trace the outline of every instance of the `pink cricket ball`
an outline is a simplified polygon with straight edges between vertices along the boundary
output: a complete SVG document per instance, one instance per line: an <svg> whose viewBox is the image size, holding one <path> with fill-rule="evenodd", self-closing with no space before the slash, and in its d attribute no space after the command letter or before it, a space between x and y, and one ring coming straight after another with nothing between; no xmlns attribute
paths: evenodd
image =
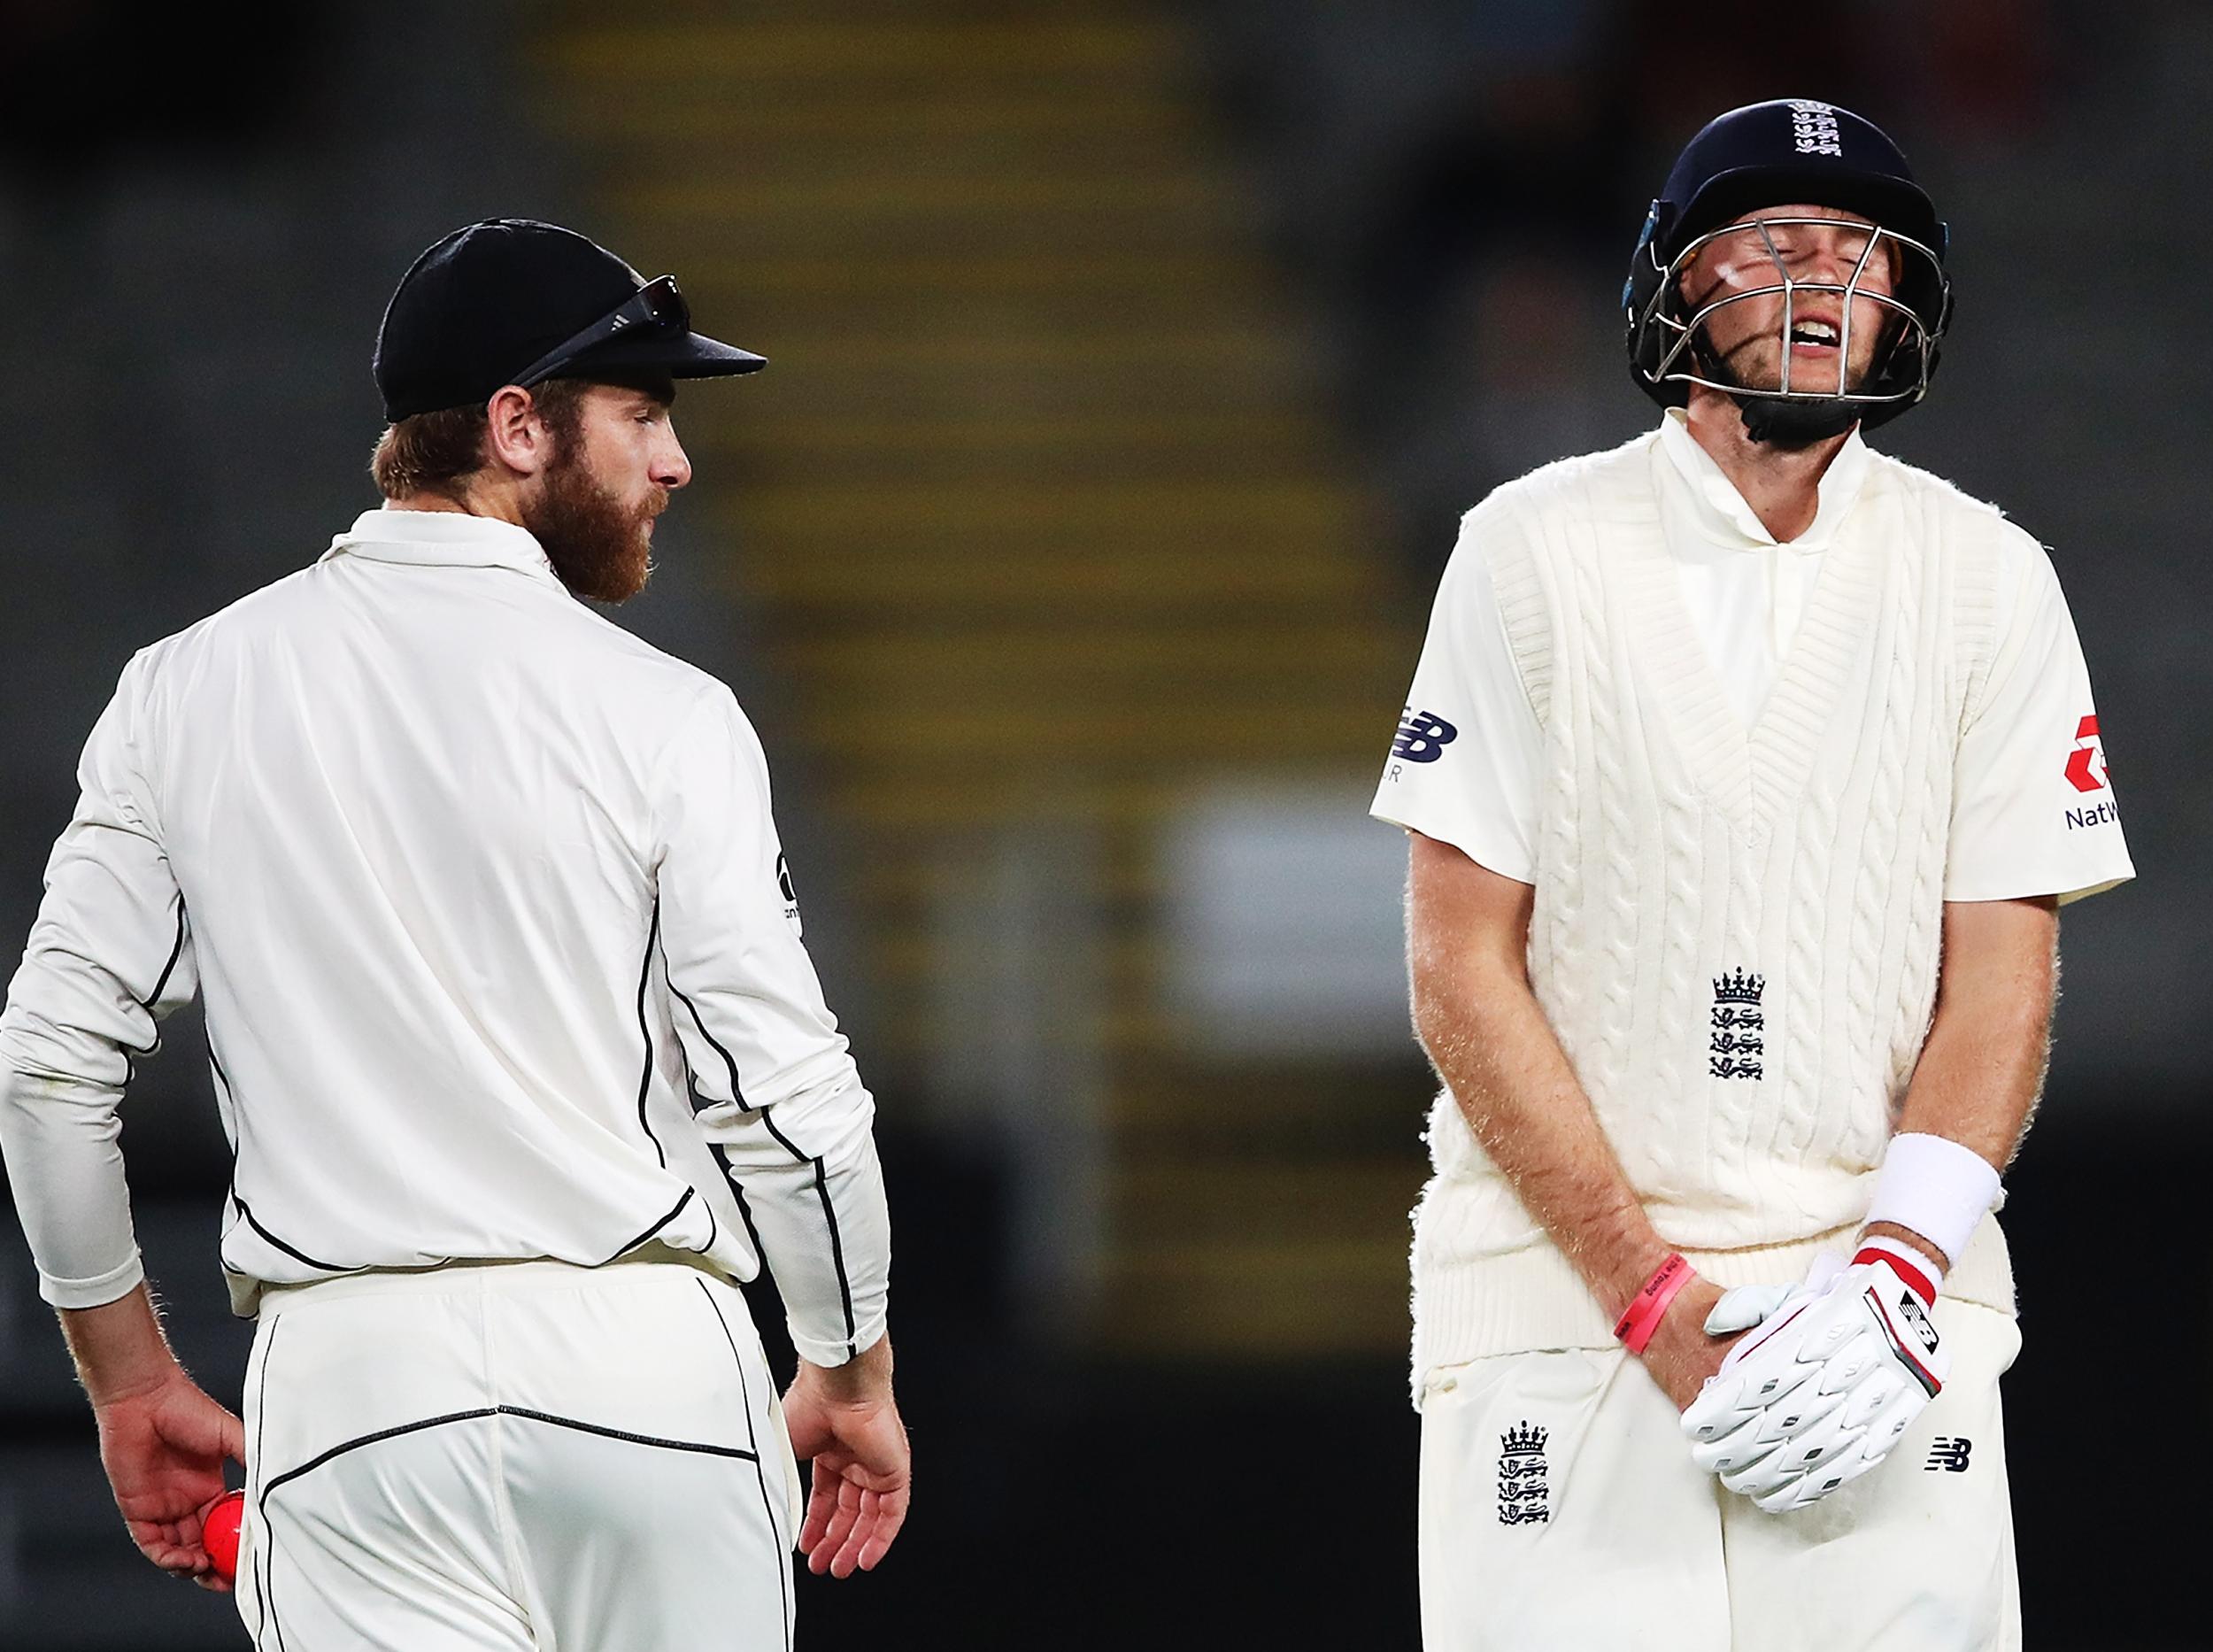
<svg viewBox="0 0 2213 1652"><path fill-rule="evenodd" d="M203 1515L203 1542L218 1575L227 1581L235 1580L243 1511L243 1492L234 1489L214 1501Z"/></svg>

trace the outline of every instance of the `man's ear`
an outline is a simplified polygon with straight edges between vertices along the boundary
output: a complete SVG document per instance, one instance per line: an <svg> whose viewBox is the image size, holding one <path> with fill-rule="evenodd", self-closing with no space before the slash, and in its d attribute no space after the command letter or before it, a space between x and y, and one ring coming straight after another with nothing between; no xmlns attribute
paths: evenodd
<svg viewBox="0 0 2213 1652"><path fill-rule="evenodd" d="M495 465L519 477L529 477L542 473L552 459L556 439L529 390L511 384L497 391L488 403L487 455Z"/></svg>

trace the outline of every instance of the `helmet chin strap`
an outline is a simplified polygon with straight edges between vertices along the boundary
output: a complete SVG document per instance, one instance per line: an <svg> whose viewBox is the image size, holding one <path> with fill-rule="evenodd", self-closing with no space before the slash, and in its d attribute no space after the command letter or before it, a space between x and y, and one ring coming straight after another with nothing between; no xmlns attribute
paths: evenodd
<svg viewBox="0 0 2213 1652"><path fill-rule="evenodd" d="M1847 432L1861 421L1862 405L1839 398L1804 398L1745 393L1733 395L1748 439L1782 451L1798 452ZM1725 361L1706 347L1702 333L1694 353L1704 375L1727 385L1742 385Z"/></svg>
<svg viewBox="0 0 2213 1652"><path fill-rule="evenodd" d="M1860 405L1839 399L1800 400L1741 395L1735 397L1747 436L1754 442L1786 451L1800 451L1848 431L1862 420Z"/></svg>

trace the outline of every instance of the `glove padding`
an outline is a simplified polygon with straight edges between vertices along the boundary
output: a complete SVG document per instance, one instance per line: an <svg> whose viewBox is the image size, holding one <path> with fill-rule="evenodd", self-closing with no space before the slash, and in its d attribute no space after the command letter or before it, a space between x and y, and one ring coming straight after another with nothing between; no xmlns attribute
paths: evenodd
<svg viewBox="0 0 2213 1652"><path fill-rule="evenodd" d="M1824 1253L1800 1286L1743 1286L1724 1294L1707 1319L1708 1334L1726 1334L1756 1326L1730 1354L1681 1419L1695 1462L1770 1513L1805 1506L1874 1468L1942 1386L1950 1365L1924 1300L1881 1252L1864 1250L1853 1264Z"/></svg>

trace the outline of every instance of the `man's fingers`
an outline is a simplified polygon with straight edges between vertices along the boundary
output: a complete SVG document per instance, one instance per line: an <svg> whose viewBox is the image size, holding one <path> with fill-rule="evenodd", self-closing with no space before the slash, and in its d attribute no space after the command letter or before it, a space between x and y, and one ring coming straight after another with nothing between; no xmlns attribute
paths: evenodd
<svg viewBox="0 0 2213 1652"><path fill-rule="evenodd" d="M886 1555L904 1524L908 1502L907 1493L903 1489L898 1492L883 1494L867 1540L858 1554L858 1563L863 1571L872 1570Z"/></svg>
<svg viewBox="0 0 2213 1652"><path fill-rule="evenodd" d="M835 1501L829 1505L819 1526L811 1509L808 1535L801 1541L812 1572L844 1579L857 1571L870 1571L884 1557L903 1526L909 1503L909 1492L904 1484L883 1490L870 1489L851 1477L866 1471L852 1466L838 1479Z"/></svg>
<svg viewBox="0 0 2213 1652"><path fill-rule="evenodd" d="M840 1476L837 1479L837 1499L819 1543L808 1553L810 1570L819 1575L830 1569L841 1554L860 1513L860 1488Z"/></svg>
<svg viewBox="0 0 2213 1652"><path fill-rule="evenodd" d="M860 1556L873 1532L879 1499L878 1494L856 1486L849 1521L829 1563L829 1569L832 1576L840 1579L850 1577L858 1565Z"/></svg>
<svg viewBox="0 0 2213 1652"><path fill-rule="evenodd" d="M817 1457L813 1463L811 1492L798 1541L800 1550L810 1556L822 1540L836 1509L841 1475L824 1457Z"/></svg>
<svg viewBox="0 0 2213 1652"><path fill-rule="evenodd" d="M851 1576L855 1570L871 1570L888 1549L903 1519L903 1499L897 1494L868 1491L862 1493L859 1519L832 1563L832 1574L840 1579Z"/></svg>

